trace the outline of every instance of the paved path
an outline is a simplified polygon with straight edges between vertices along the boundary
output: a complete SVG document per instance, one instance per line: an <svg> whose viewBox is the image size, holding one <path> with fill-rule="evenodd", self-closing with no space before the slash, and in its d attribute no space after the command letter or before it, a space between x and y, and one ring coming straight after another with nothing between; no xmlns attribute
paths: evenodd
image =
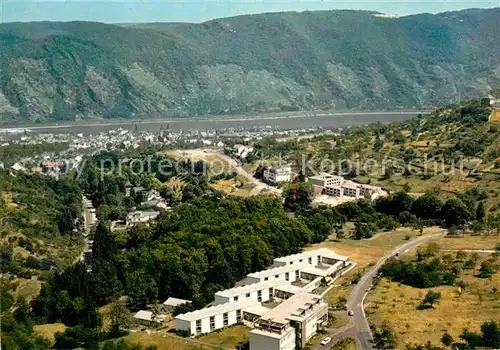
<svg viewBox="0 0 500 350"><path fill-rule="evenodd" d="M364 310L363 304L366 296L375 276L380 268L385 262L389 258L393 256L397 253L401 253L411 249L415 248L431 239L444 235L444 231L437 234L422 236L399 246L383 257L364 275L351 292L346 303L347 309L354 311L354 316L350 317L349 325L340 329L335 330L331 329L327 330L329 334L324 337L331 337L332 341L326 346L321 346L317 343L315 349L329 349L337 342L348 337L352 337L356 339L360 348L364 350L369 350L374 349L373 344L373 336L367 319Z"/></svg>
<svg viewBox="0 0 500 350"><path fill-rule="evenodd" d="M258 195L261 191L265 189L272 193L281 194L282 190L272 186L270 186L257 179L240 166L238 164L236 160L222 153L218 153L216 154L226 161L232 166L233 166L236 172L246 178L253 183L255 187L251 190L250 195Z"/></svg>
<svg viewBox="0 0 500 350"><path fill-rule="evenodd" d="M457 252L459 251L471 253L493 253L497 252L496 250L478 249L455 249L453 250L442 250L440 251L449 252Z"/></svg>

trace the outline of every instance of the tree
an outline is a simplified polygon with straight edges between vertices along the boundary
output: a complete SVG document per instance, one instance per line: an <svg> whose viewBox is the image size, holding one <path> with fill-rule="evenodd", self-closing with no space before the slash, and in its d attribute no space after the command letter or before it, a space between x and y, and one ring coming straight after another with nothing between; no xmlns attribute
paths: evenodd
<svg viewBox="0 0 500 350"><path fill-rule="evenodd" d="M440 292L436 292L432 290L429 290L424 298L422 302L422 306L430 305L431 308L433 308L433 304L438 301L441 297L441 293Z"/></svg>
<svg viewBox="0 0 500 350"><path fill-rule="evenodd" d="M466 260L467 256L467 253L465 251L461 250L456 253L456 259L460 261L462 261Z"/></svg>
<svg viewBox="0 0 500 350"><path fill-rule="evenodd" d="M485 209L484 204L481 200L478 205L476 209L476 220L481 221L484 219L485 215Z"/></svg>
<svg viewBox="0 0 500 350"><path fill-rule="evenodd" d="M336 238L337 240L341 240L345 238L345 233L343 229L344 228L336 228ZM500 251L500 248L499 249Z"/></svg>
<svg viewBox="0 0 500 350"><path fill-rule="evenodd" d="M418 197L413 203L411 208L411 212L421 219L439 219L440 217L443 204L442 200L433 193L427 193L422 196Z"/></svg>
<svg viewBox="0 0 500 350"><path fill-rule="evenodd" d="M481 265L479 272L479 277L484 278L489 278L498 271L496 270L498 269L496 265L493 261L488 260L482 262Z"/></svg>
<svg viewBox="0 0 500 350"><path fill-rule="evenodd" d="M295 212L305 210L309 208L312 201L313 192L313 188L310 182L301 182L297 181L296 183L288 184L285 188L283 192L284 202L284 209Z"/></svg>
<svg viewBox="0 0 500 350"><path fill-rule="evenodd" d="M151 311L152 315L151 317L153 322L156 322L160 313L160 307L155 299L154 302L151 306Z"/></svg>
<svg viewBox="0 0 500 350"><path fill-rule="evenodd" d="M452 344L453 344L454 340L452 336L447 332L445 332L441 338L441 341L444 345L448 347L449 346Z"/></svg>
<svg viewBox="0 0 500 350"><path fill-rule="evenodd" d="M127 276L127 293L129 298L129 302L131 306L135 309L143 309L148 303L157 298L158 288L156 282L152 276L146 274L144 270L136 270Z"/></svg>
<svg viewBox="0 0 500 350"><path fill-rule="evenodd" d="M375 333L374 338L375 344L378 349L395 349L397 346L397 341L395 333L391 326L385 321L381 326L380 330Z"/></svg>
<svg viewBox="0 0 500 350"><path fill-rule="evenodd" d="M500 324L494 321L489 321L481 324L482 340L482 346L493 348L500 348Z"/></svg>
<svg viewBox="0 0 500 350"><path fill-rule="evenodd" d="M470 213L464 203L457 198L452 198L446 201L442 209L442 215L444 222L447 227L451 227L453 224L459 228L463 228L466 223L471 217Z"/></svg>
<svg viewBox="0 0 500 350"><path fill-rule="evenodd" d="M120 329L128 329L132 324L132 318L129 311L126 307L124 302L116 298L111 304L109 308L108 315L110 322L110 330L112 335L116 336L120 333Z"/></svg>
<svg viewBox="0 0 500 350"><path fill-rule="evenodd" d="M375 138L374 144L373 148L374 152L378 153L381 149L383 145L383 143L380 138L379 134L377 134Z"/></svg>
<svg viewBox="0 0 500 350"><path fill-rule="evenodd" d="M472 231L476 234L478 234L485 230L484 229L485 225L484 225L483 221L475 220L472 224Z"/></svg>

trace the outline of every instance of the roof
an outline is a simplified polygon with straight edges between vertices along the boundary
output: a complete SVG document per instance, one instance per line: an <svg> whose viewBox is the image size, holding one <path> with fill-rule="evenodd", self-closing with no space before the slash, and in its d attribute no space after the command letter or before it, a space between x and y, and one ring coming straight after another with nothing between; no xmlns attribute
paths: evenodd
<svg viewBox="0 0 500 350"><path fill-rule="evenodd" d="M293 294L299 293L303 291L303 287L293 286L295 285L287 284L289 285L284 285L276 287L277 290L282 291Z"/></svg>
<svg viewBox="0 0 500 350"><path fill-rule="evenodd" d="M286 284L289 284L289 282L281 279L271 279L273 280L259 282L229 289L228 289L215 293L216 296L231 297L242 295L244 294L266 289Z"/></svg>
<svg viewBox="0 0 500 350"><path fill-rule="evenodd" d="M251 306L245 309L245 312L262 317L260 316L264 315L270 311L272 309L262 306L261 304L257 304L253 306Z"/></svg>
<svg viewBox="0 0 500 350"><path fill-rule="evenodd" d="M249 333L263 336L277 339L281 339L283 336L287 334L287 332L278 333L274 332L270 332L265 330L259 329L253 329L249 331Z"/></svg>
<svg viewBox="0 0 500 350"><path fill-rule="evenodd" d="M328 270L322 269L317 268L317 267L312 266L310 267L305 269L301 272L307 273L312 275L324 277L328 275Z"/></svg>
<svg viewBox="0 0 500 350"><path fill-rule="evenodd" d="M177 315L176 319L187 321L194 321L218 315L224 313L246 308L260 303L250 298L246 298L240 301L231 303L226 303L206 308L183 314Z"/></svg>
<svg viewBox="0 0 500 350"><path fill-rule="evenodd" d="M320 300L322 300L321 296L313 294L301 292L294 295L261 317L262 321L263 320L271 321L279 323L284 324L288 323L288 320L292 318L299 321L304 317L299 314L303 311L306 310L309 306L314 304Z"/></svg>
<svg viewBox="0 0 500 350"><path fill-rule="evenodd" d="M297 254L295 254L274 259L274 261L279 262L286 263L302 259L306 260L310 257L312 257L320 255L328 258L345 261L349 257L336 254L333 250L326 248L319 248L319 249L307 251Z"/></svg>
<svg viewBox="0 0 500 350"><path fill-rule="evenodd" d="M319 251L321 251L321 256L327 258L342 261L347 261L349 258L350 257L338 254L337 254L332 250L325 248L320 248Z"/></svg>
<svg viewBox="0 0 500 350"><path fill-rule="evenodd" d="M322 174L308 177L311 179L320 180L330 179L332 178L345 179L342 176L334 175L326 173L324 173Z"/></svg>
<svg viewBox="0 0 500 350"><path fill-rule="evenodd" d="M302 262L302 263L284 266L280 267L272 268L267 270L263 270L261 271L248 274L247 277L262 278L274 276L280 274L297 270L301 270L311 265L306 262Z"/></svg>
<svg viewBox="0 0 500 350"><path fill-rule="evenodd" d="M148 321L153 322L152 316L153 316L151 311L141 310L140 309L133 317L136 319ZM165 319L165 315L158 314L156 318L155 322L160 322L164 320Z"/></svg>
<svg viewBox="0 0 500 350"><path fill-rule="evenodd" d="M164 303L163 301L163 305L170 306L176 306L183 305L188 303L192 303L192 301L188 300L181 299L177 298L169 297Z"/></svg>

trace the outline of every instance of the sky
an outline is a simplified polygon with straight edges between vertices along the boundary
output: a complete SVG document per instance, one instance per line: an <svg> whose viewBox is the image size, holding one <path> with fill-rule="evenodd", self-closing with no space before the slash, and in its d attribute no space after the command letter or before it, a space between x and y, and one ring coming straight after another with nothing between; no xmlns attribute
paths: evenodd
<svg viewBox="0 0 500 350"><path fill-rule="evenodd" d="M90 0L85 1L79 0L0 0L0 19L1 23L17 21L68 21L75 20L96 21L108 23L143 22L202 22L211 19L246 14L267 12L346 9L372 10L387 13L405 15L427 12L434 13L472 8L485 8L500 7L500 0L376 0L325 0L321 1L313 0L292 1L280 0L238 0L227 0L223 1L211 0L178 0L170 1L134 0Z"/></svg>

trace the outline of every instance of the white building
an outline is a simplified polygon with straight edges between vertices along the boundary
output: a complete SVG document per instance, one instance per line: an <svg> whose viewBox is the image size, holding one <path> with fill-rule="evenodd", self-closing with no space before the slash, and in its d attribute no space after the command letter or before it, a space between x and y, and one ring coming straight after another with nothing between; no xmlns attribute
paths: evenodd
<svg viewBox="0 0 500 350"><path fill-rule="evenodd" d="M243 320L253 323L258 320L259 324L255 330L249 333L251 349L294 349L296 343L304 344L318 330L318 325L325 321L328 308L319 296L306 293L314 288L318 279L325 278L332 276L349 264L347 256L340 255L327 248L321 248L275 259L273 267L268 269L248 274L242 286L220 291L215 294L215 305L210 307L176 316L176 330L184 331L191 336L202 334L230 326ZM273 310L260 304L272 300L285 300ZM305 284L291 285L296 281L313 281ZM300 334L294 330L300 329Z"/></svg>
<svg viewBox="0 0 500 350"><path fill-rule="evenodd" d="M340 186L344 183L344 178L340 176L333 175L324 173L324 174L319 175L310 177L306 180L309 182L314 186L317 186L325 188L326 187L336 186Z"/></svg>
<svg viewBox="0 0 500 350"><path fill-rule="evenodd" d="M268 182L276 184L284 182L288 182L292 180L292 170L291 165L283 165L279 166L275 165L264 170L263 174L263 178Z"/></svg>
<svg viewBox="0 0 500 350"><path fill-rule="evenodd" d="M140 223L145 223L149 221L154 219L160 215L160 212L154 211L134 211L136 212L129 213L126 218L127 227L128 226L136 225Z"/></svg>
<svg viewBox="0 0 500 350"><path fill-rule="evenodd" d="M259 303L250 298L246 298L240 301L222 304L179 315L176 316L176 330L184 331L193 336L205 333L208 333L217 329L228 327L239 322L243 319L243 313L246 309Z"/></svg>
<svg viewBox="0 0 500 350"><path fill-rule="evenodd" d="M260 350L264 349L269 350L296 350L296 344L295 329L287 324L280 324L280 328L274 329L272 331L264 330L257 328L249 331L249 336L250 350Z"/></svg>
<svg viewBox="0 0 500 350"><path fill-rule="evenodd" d="M331 265L327 265L321 264L316 266L312 266L301 271L301 278L307 280L311 281L319 277L323 277L325 278L333 276L345 266L343 261L339 261Z"/></svg>
<svg viewBox="0 0 500 350"><path fill-rule="evenodd" d="M271 279L271 280L255 283L220 291L215 294L215 304L218 305L231 302L237 302L247 298L250 298L257 302L265 302L271 300L273 297L275 288L290 283L282 279Z"/></svg>
<svg viewBox="0 0 500 350"><path fill-rule="evenodd" d="M323 192L328 195L336 197L366 198L371 200L383 195L383 191L380 187L357 183L349 180L345 180L343 177L329 174L321 174L323 175L309 177L307 181L311 183L315 188L322 191L314 191L318 193Z"/></svg>
<svg viewBox="0 0 500 350"><path fill-rule="evenodd" d="M316 334L319 329L325 326L328 320L328 306L324 301L321 296L307 293L297 293L267 313L255 322L256 329L249 332L250 350L272 349L287 350L295 349L297 345L303 348L309 340ZM292 329L295 336L290 335L290 329Z"/></svg>
<svg viewBox="0 0 500 350"><path fill-rule="evenodd" d="M300 279L300 271L310 266L307 262L301 262L303 263L293 264L272 268L253 273L248 274L245 280L246 284L258 283L275 279L279 279L290 282L293 282Z"/></svg>
<svg viewBox="0 0 500 350"><path fill-rule="evenodd" d="M175 309L175 307L182 305L189 304L193 302L190 300L181 299L172 297L170 297L165 301L164 300L163 305L166 309L171 310Z"/></svg>
<svg viewBox="0 0 500 350"><path fill-rule="evenodd" d="M307 251L300 253L274 259L274 266L284 266L296 264L307 263L311 265L316 266L322 263L324 259L333 260L328 262L323 262L332 265L336 261L347 261L349 257L337 254L333 250L326 248L321 248L319 249Z"/></svg>
<svg viewBox="0 0 500 350"><path fill-rule="evenodd" d="M153 315L151 311L141 310L140 309L133 317L136 322L143 325L150 326L157 326L161 324L165 319L165 315L160 314L153 318Z"/></svg>

